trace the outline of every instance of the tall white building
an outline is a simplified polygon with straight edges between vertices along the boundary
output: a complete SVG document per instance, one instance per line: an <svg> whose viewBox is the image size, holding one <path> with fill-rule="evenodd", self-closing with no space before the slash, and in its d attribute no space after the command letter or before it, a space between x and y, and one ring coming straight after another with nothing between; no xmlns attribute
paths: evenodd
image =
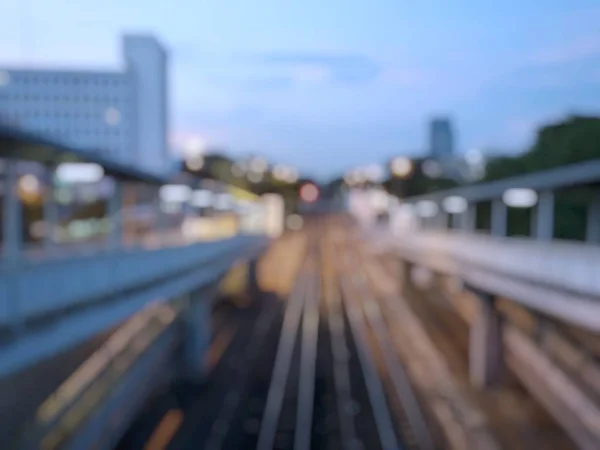
<svg viewBox="0 0 600 450"><path fill-rule="evenodd" d="M87 151L94 152L126 164L134 165L157 174L166 173L173 165L173 159L168 150L168 117L169 113L167 83L168 55L162 45L152 36L128 35L123 38L123 53L125 65L123 71L87 71L23 69L0 67L0 123L16 127Z"/></svg>

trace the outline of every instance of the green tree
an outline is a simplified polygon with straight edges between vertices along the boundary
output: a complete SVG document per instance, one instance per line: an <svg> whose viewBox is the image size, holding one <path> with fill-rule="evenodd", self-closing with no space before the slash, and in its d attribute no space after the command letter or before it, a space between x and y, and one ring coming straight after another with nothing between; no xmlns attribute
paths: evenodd
<svg viewBox="0 0 600 450"><path fill-rule="evenodd" d="M579 162L600 158L600 118L594 117L572 116L564 121L542 127L539 131L534 145L526 152L518 156L496 158L488 163L485 182L545 170ZM583 239L585 235L586 212L585 207L589 202L594 192L594 186L574 188L562 191L556 193L555 214L555 234L556 238ZM508 224L509 234L525 234L530 227L531 216L522 211L511 211ZM478 223L485 227L485 219ZM489 211L489 205L482 208Z"/></svg>

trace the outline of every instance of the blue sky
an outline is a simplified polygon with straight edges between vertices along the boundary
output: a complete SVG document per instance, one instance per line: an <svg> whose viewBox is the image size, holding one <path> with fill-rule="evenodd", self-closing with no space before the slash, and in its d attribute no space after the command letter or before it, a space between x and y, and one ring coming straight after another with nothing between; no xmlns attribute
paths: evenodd
<svg viewBox="0 0 600 450"><path fill-rule="evenodd" d="M401 0L299 0L295 1L273 0L92 0L4 0L0 17L0 62L84 67L111 66L121 64L119 35L125 31L154 32L171 50L171 112L173 140L178 141L197 135L234 155L257 153L326 176L357 165L382 160L397 154L416 154L426 150L426 122L432 115L448 114L453 118L459 149L488 148L516 151L530 144L537 124L558 119L569 113L597 113L600 106L600 4L597 0L518 0L493 1L453 0L421 0L415 3Z"/></svg>

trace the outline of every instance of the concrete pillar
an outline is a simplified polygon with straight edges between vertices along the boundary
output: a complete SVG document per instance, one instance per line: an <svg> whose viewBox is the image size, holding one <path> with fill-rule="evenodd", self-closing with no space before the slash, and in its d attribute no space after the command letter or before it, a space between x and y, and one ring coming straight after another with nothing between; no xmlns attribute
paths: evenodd
<svg viewBox="0 0 600 450"><path fill-rule="evenodd" d="M477 292L477 294L480 299L477 314L474 321L471 325L469 333L469 374L471 383L478 388L485 388L497 384L501 376L502 368L502 342L501 317L495 308L494 301L494 297L488 294Z"/></svg>
<svg viewBox="0 0 600 450"><path fill-rule="evenodd" d="M451 214L451 228L455 230L460 230L462 226L462 214Z"/></svg>
<svg viewBox="0 0 600 450"><path fill-rule="evenodd" d="M156 199L154 200L155 218L154 226L152 231L160 243L163 234L166 228L166 215L162 209L160 196L159 198L158 193Z"/></svg>
<svg viewBox="0 0 600 450"><path fill-rule="evenodd" d="M586 241L593 243L600 243L600 192L594 194L594 196L591 202L588 206L587 213L586 237Z"/></svg>
<svg viewBox="0 0 600 450"><path fill-rule="evenodd" d="M436 226L438 229L443 230L443 231L448 229L448 217L447 213L443 211L439 211L436 216Z"/></svg>
<svg viewBox="0 0 600 450"><path fill-rule="evenodd" d="M507 235L508 217L508 212L506 204L500 199L492 199L491 218L491 235L496 236L503 237Z"/></svg>
<svg viewBox="0 0 600 450"><path fill-rule="evenodd" d="M55 192L53 172L53 168L48 168L48 172L46 175L46 183L44 195L43 215L45 226L44 240L43 244L45 249L49 250L56 244L54 239L59 222L59 207L54 195Z"/></svg>
<svg viewBox="0 0 600 450"><path fill-rule="evenodd" d="M532 229L531 234L536 240L549 241L553 239L554 231L554 193L551 191L544 191L539 194L538 206L533 211L533 215L531 223Z"/></svg>
<svg viewBox="0 0 600 450"><path fill-rule="evenodd" d="M135 221L131 220L134 215L133 211L135 210L138 196L137 189L135 183L129 182L121 182L121 206L120 211L121 236L122 242L128 245L136 243L137 239L137 233Z"/></svg>
<svg viewBox="0 0 600 450"><path fill-rule="evenodd" d="M190 294L189 305L182 315L184 322L183 357L183 377L189 381L201 381L206 371L204 364L206 353L209 347L211 331L210 327L211 307L211 298L207 294L197 291Z"/></svg>
<svg viewBox="0 0 600 450"><path fill-rule="evenodd" d="M123 195L123 183L119 180L114 179L114 189L112 197L109 199L107 211L109 217L112 225L108 240L110 248L117 248L121 246L123 237L123 217L122 213Z"/></svg>
<svg viewBox="0 0 600 450"><path fill-rule="evenodd" d="M3 232L4 256L9 264L15 263L21 259L23 246L22 213L22 204L18 194L18 181L17 162L14 160L8 160L5 166L6 170L5 177L5 191L3 209Z"/></svg>
<svg viewBox="0 0 600 450"><path fill-rule="evenodd" d="M18 192L18 180L17 161L13 160L7 160L5 165L4 184L5 189L4 194L2 226L3 228L3 253L5 269L5 274L7 275L6 294L8 300L7 307L9 311L12 332L19 333L23 326L23 319L20 306L20 296L17 275L22 261L23 255L22 204Z"/></svg>
<svg viewBox="0 0 600 450"><path fill-rule="evenodd" d="M476 204L469 204L467 208L460 216L460 224L459 226L460 230L471 233L476 231Z"/></svg>

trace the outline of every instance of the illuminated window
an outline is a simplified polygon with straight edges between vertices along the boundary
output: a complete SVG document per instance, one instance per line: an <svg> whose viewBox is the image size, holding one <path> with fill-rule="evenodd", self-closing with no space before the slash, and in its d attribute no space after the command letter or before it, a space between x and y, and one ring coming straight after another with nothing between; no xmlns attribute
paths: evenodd
<svg viewBox="0 0 600 450"><path fill-rule="evenodd" d="M114 126L118 125L121 119L121 115L118 109L114 107L110 107L105 110L104 118L105 122L109 125Z"/></svg>

